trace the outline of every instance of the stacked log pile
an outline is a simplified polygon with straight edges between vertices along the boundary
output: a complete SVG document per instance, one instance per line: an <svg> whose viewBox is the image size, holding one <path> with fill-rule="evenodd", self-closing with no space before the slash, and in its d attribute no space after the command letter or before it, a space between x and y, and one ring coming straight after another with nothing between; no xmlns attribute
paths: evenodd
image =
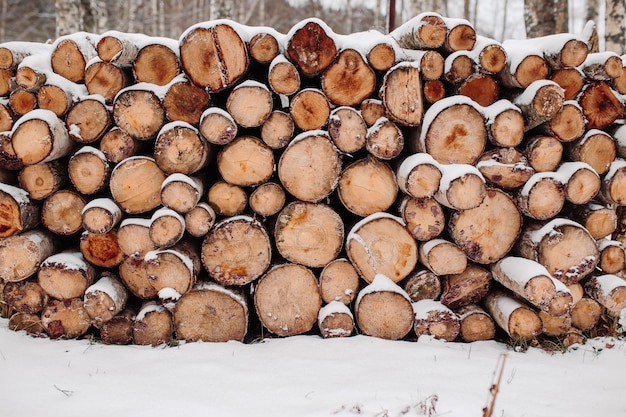
<svg viewBox="0 0 626 417"><path fill-rule="evenodd" d="M513 340L555 337L570 345L600 333L626 308L623 208L626 204L626 131L623 125L626 84L626 60L614 54L590 51L586 40L570 33L502 43L478 35L468 21L423 12L388 35L373 31L340 36L318 19L305 19L284 35L268 27L247 27L225 19L190 26L177 40L117 32L72 34L48 44L11 42L0 45L0 273L4 311L11 329L69 339L95 333L104 343L164 344L173 341L249 341L258 336L257 327L280 337L315 332L324 337L344 337L359 333L390 339L409 339L424 335L467 342L505 337Z"/></svg>

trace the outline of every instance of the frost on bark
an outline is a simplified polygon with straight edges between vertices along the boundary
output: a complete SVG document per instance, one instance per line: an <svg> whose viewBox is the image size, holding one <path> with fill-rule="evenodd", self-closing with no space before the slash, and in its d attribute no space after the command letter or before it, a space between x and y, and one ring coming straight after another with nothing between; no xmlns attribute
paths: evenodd
<svg viewBox="0 0 626 417"><path fill-rule="evenodd" d="M626 30L626 24L625 20L626 10L626 3L622 0L606 0L605 41L605 49L608 51L612 51L617 53L620 55L624 54L626 38L625 34Z"/></svg>

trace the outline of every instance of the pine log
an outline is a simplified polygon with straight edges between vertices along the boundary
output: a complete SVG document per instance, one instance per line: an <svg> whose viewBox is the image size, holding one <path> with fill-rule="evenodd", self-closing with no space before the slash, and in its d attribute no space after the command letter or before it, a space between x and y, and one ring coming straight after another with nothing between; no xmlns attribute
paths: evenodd
<svg viewBox="0 0 626 417"><path fill-rule="evenodd" d="M273 233L274 240L277 249L281 256L291 262L303 265L312 268L321 268L337 257L343 246L344 236L344 226L341 218L338 213L326 204L294 201L281 210L277 218Z"/></svg>
<svg viewBox="0 0 626 417"><path fill-rule="evenodd" d="M400 155L404 147L404 137L402 131L396 124L385 117L379 119L367 130L365 147L368 152L377 158L383 160L390 160L395 158Z"/></svg>
<svg viewBox="0 0 626 417"><path fill-rule="evenodd" d="M49 300L49 297L41 287L35 280L30 280L26 279L18 282L6 282L2 291L2 299L13 311L21 313L32 314L40 313Z"/></svg>
<svg viewBox="0 0 626 417"><path fill-rule="evenodd" d="M596 240L610 235L616 231L618 226L618 218L615 208L611 208L593 201L587 203L575 206L569 214L569 218L581 224L589 233Z"/></svg>
<svg viewBox="0 0 626 417"><path fill-rule="evenodd" d="M322 300L316 278L310 269L298 264L286 263L273 266L257 282L254 293L254 303L258 317L265 328L272 333L281 336L291 336L301 334L310 331L316 322L322 304Z"/></svg>
<svg viewBox="0 0 626 417"><path fill-rule="evenodd" d="M212 146L199 135L199 131L191 125L185 122L172 122L167 124L161 129L156 138L154 145L154 159L159 168L164 172L168 174L179 173L189 175L195 173L204 168L208 165L212 157L213 150Z"/></svg>
<svg viewBox="0 0 626 417"><path fill-rule="evenodd" d="M267 182L255 188L250 195L248 202L251 210L258 215L265 217L270 217L277 213L284 207L286 200L286 193L283 187L278 182Z"/></svg>
<svg viewBox="0 0 626 417"><path fill-rule="evenodd" d="M159 248L163 249L171 247L181 240L185 231L184 217L182 215L175 211L166 207L161 207L152 213L149 229L149 236L153 243Z"/></svg>
<svg viewBox="0 0 626 417"><path fill-rule="evenodd" d="M569 157L574 161L584 162L588 164L600 175L605 174L609 169L611 163L615 160L617 153L616 143L612 136L602 130L596 129L590 129L579 139L571 144L566 148Z"/></svg>
<svg viewBox="0 0 626 417"><path fill-rule="evenodd" d="M386 110L383 104L382 100L371 98L363 100L359 108L361 115L368 126L372 125L381 117L386 116Z"/></svg>
<svg viewBox="0 0 626 417"><path fill-rule="evenodd" d="M108 184L112 169L112 166L101 151L91 146L83 146L75 153L70 158L67 165L68 176L77 191L84 195L92 195L104 191Z"/></svg>
<svg viewBox="0 0 626 417"><path fill-rule="evenodd" d="M424 107L422 87L419 65L411 62L402 62L397 64L385 73L380 90L379 95L386 110L386 115L389 119L402 126L417 126L421 124L424 113Z"/></svg>
<svg viewBox="0 0 626 417"><path fill-rule="evenodd" d="M44 329L50 338L64 338L69 339L79 337L87 333L91 324L89 316L84 308L83 302L81 298L77 297L63 300L51 299L44 308L41 314L41 322Z"/></svg>
<svg viewBox="0 0 626 417"><path fill-rule="evenodd" d="M282 149L290 142L293 137L295 129L295 124L290 114L279 110L273 110L261 127L261 138L265 144L269 146L272 149Z"/></svg>
<svg viewBox="0 0 626 417"><path fill-rule="evenodd" d="M525 226L516 248L516 252L523 257L536 261L544 266L553 277L568 285L579 281L594 270L599 259L599 252L595 241L586 229L576 222L563 218L556 218L546 223L530 223Z"/></svg>
<svg viewBox="0 0 626 417"><path fill-rule="evenodd" d="M63 122L52 112L48 110L38 109L29 112L27 116L20 118L17 123L13 126L11 138L13 149L17 157L23 164L27 165L54 160L69 155L73 148L73 143Z"/></svg>
<svg viewBox="0 0 626 417"><path fill-rule="evenodd" d="M356 160L344 168L338 181L337 189L339 198L343 206L351 212L362 217L378 212L387 210L395 202L398 191L393 170L386 161L382 161L370 155L362 159Z"/></svg>
<svg viewBox="0 0 626 417"><path fill-rule="evenodd" d="M218 180L209 188L207 196L207 201L218 215L227 217L239 215L243 213L248 203L248 197L245 190L241 186L232 185L222 180Z"/></svg>
<svg viewBox="0 0 626 417"><path fill-rule="evenodd" d="M356 270L347 258L338 258L325 265L319 274L319 287L321 296L324 303L329 304L333 302L340 302L346 305L350 305L357 295L359 287L359 276Z"/></svg>
<svg viewBox="0 0 626 417"><path fill-rule="evenodd" d="M204 185L200 177L194 176L188 176L184 174L176 173L168 176L163 182L161 188L161 204L165 207L175 211L181 214L185 214L197 205L204 194Z"/></svg>
<svg viewBox="0 0 626 417"><path fill-rule="evenodd" d="M376 87L376 76L374 71L357 50L348 48L341 50L336 58L323 72L321 76L321 84L322 90L331 103L338 106L356 106L364 99L370 97L373 93Z"/></svg>
<svg viewBox="0 0 626 417"><path fill-rule="evenodd" d="M583 298L584 294L584 288L580 282L578 282L566 286L572 296L572 300L574 305Z"/></svg>
<svg viewBox="0 0 626 417"><path fill-rule="evenodd" d="M394 281L382 273L378 273L365 288L360 291L355 302L354 310L357 324L362 333L366 335L391 340L403 339L413 328L415 314L409 297Z"/></svg>
<svg viewBox="0 0 626 417"><path fill-rule="evenodd" d="M618 274L626 268L626 254L620 241L605 239L607 238L598 240L598 248L600 252L600 259L598 263L598 267L604 274Z"/></svg>
<svg viewBox="0 0 626 417"><path fill-rule="evenodd" d="M91 60L88 64L85 70L85 78L84 82L89 94L102 96L107 103L111 103L119 91L129 86L132 82L132 75L129 70L118 65L112 63L99 60Z"/></svg>
<svg viewBox="0 0 626 417"><path fill-rule="evenodd" d="M121 91L116 97L113 103L113 118L116 125L125 131L135 139L145 141L152 140L159 132L165 123L165 114L160 97L156 93L157 89L149 86L153 85L146 83L141 83L142 88L129 87ZM136 116L141 114L141 118Z"/></svg>
<svg viewBox="0 0 626 417"><path fill-rule="evenodd" d="M273 174L275 165L274 154L271 148L258 138L246 135L238 137L221 149L217 156L217 167L223 179L230 184L244 187L257 186L268 181Z"/></svg>
<svg viewBox="0 0 626 417"><path fill-rule="evenodd" d="M82 96L86 96L89 93L84 85L71 83L67 80L57 75L58 79L49 80L47 84L41 87L37 92L37 103L40 109L50 110L59 117L63 117L71 108L75 100Z"/></svg>
<svg viewBox="0 0 626 417"><path fill-rule="evenodd" d="M7 70L15 70L22 61L27 57L33 55L46 55L51 53L51 45L45 43L20 41L14 41L10 42L4 42L0 47L0 69Z"/></svg>
<svg viewBox="0 0 626 417"><path fill-rule="evenodd" d="M442 291L440 299L441 303L452 309L456 309L472 303L477 303L485 296L491 287L492 275L488 268L472 263L468 263L467 267L460 273L446 275L442 277Z"/></svg>
<svg viewBox="0 0 626 417"><path fill-rule="evenodd" d="M626 66L624 65L624 61L622 58L622 68L619 75L611 80L610 83L612 88L620 94L626 94Z"/></svg>
<svg viewBox="0 0 626 417"><path fill-rule="evenodd" d="M491 340L495 337L496 327L494 320L483 308L476 304L469 304L456 310L459 320L460 327L459 330L459 337L465 342L471 343L472 342L486 340Z"/></svg>
<svg viewBox="0 0 626 417"><path fill-rule="evenodd" d="M447 34L447 26L442 16L436 13L430 12L423 12L412 18L391 32L390 36L395 39L402 48L419 50L422 49L435 49L440 48L444 44Z"/></svg>
<svg viewBox="0 0 626 417"><path fill-rule="evenodd" d="M121 209L117 206L113 200L107 197L101 197L89 201L82 210L82 225L85 230L92 233L107 233L113 229L122 219L122 214Z"/></svg>
<svg viewBox="0 0 626 417"><path fill-rule="evenodd" d="M494 320L512 339L529 341L534 339L541 334L542 328L542 323L539 315L526 304L514 298L510 295L502 291L491 291L485 297L483 302L486 310Z"/></svg>
<svg viewBox="0 0 626 417"><path fill-rule="evenodd" d="M608 171L602 180L602 183L600 191L598 195L602 201L608 204L614 204L618 206L624 205L626 202L626 161L622 159L618 158L611 163Z"/></svg>
<svg viewBox="0 0 626 417"><path fill-rule="evenodd" d="M289 193L302 201L317 202L327 197L337 187L341 170L341 157L338 150L333 144L328 134L320 131L304 132L297 136L281 155L277 168L278 176L282 184Z"/></svg>
<svg viewBox="0 0 626 417"><path fill-rule="evenodd" d="M599 52L589 53L584 61L580 64L580 68L589 80L598 81L608 81L618 77L622 74L623 64L620 55L613 51L605 51Z"/></svg>
<svg viewBox="0 0 626 417"><path fill-rule="evenodd" d="M408 196L404 196L401 201L399 210L402 217L406 224L406 228L417 241L428 241L442 234L446 224L444 211L441 205L435 199L427 197L425 198L417 198Z"/></svg>
<svg viewBox="0 0 626 417"><path fill-rule="evenodd" d="M160 86L164 86L171 82L181 71L179 60L178 41L174 39L161 38L153 43L144 44L140 49L135 59L133 60L132 69L135 80L139 83L144 82Z"/></svg>
<svg viewBox="0 0 626 417"><path fill-rule="evenodd" d="M446 57L443 77L449 84L457 84L467 79L476 73L475 63L467 51L457 51L452 53Z"/></svg>
<svg viewBox="0 0 626 417"><path fill-rule="evenodd" d="M377 274L383 274L394 282L398 282L407 277L416 266L418 255L417 243L406 229L402 219L383 212L379 212L368 216L354 225L351 229L346 240L346 250L348 257L360 275L366 282L371 283Z"/></svg>
<svg viewBox="0 0 626 417"><path fill-rule="evenodd" d="M519 94L514 97L512 102L520 108L524 116L525 126L525 130L528 131L554 118L562 108L564 100L564 95L563 90L559 85L552 81L548 80L537 80L529 85Z"/></svg>
<svg viewBox="0 0 626 417"><path fill-rule="evenodd" d="M458 335L460 330L460 324L458 316L451 310L440 302L427 299L412 303L413 310L415 314L414 329L416 336L429 335L435 338L450 342L454 341Z"/></svg>
<svg viewBox="0 0 626 417"><path fill-rule="evenodd" d="M113 229L106 233L92 233L85 230L80 237L80 250L86 260L95 266L103 268L113 268L118 266L123 260L124 256L119 247L117 236L117 230Z"/></svg>
<svg viewBox="0 0 626 417"><path fill-rule="evenodd" d="M485 180L479 170L472 165L464 164L440 164L442 172L439 188L434 197L439 203L447 207L458 210L465 210L478 207L483 201L487 192Z"/></svg>
<svg viewBox="0 0 626 417"><path fill-rule="evenodd" d="M467 259L464 253L453 243L441 238L438 238L430 240L419 246L419 262L434 273L438 275L457 274L463 272L467 266Z"/></svg>
<svg viewBox="0 0 626 417"><path fill-rule="evenodd" d="M472 209L452 213L449 222L449 233L453 240L465 253L470 260L480 264L490 264L504 257L511 249L517 240L522 228L522 216L519 209L510 197L502 191L490 187L481 205ZM503 223L501 219L508 219Z"/></svg>
<svg viewBox="0 0 626 417"><path fill-rule="evenodd" d="M154 158L139 156L134 156L126 159L117 164L113 170L110 177L109 186L112 197L124 212L128 214L134 214L147 212L159 206L161 185L166 178L165 174L159 167Z"/></svg>
<svg viewBox="0 0 626 417"><path fill-rule="evenodd" d="M40 222L40 207L36 201L30 199L26 191L18 187L2 183L0 183L0 238L3 238L18 234L35 228Z"/></svg>
<svg viewBox="0 0 626 417"><path fill-rule="evenodd" d="M198 130L201 136L210 144L225 145L229 143L237 136L238 130L237 124L230 114L224 110L218 107L210 107L202 113Z"/></svg>
<svg viewBox="0 0 626 417"><path fill-rule="evenodd" d="M471 50L474 48L476 41L476 33L474 28L468 20L460 18L453 18L444 16L443 19L447 29L445 42L442 46L444 51L451 52L465 50Z"/></svg>
<svg viewBox="0 0 626 417"><path fill-rule="evenodd" d="M320 129L326 125L331 112L330 104L324 92L315 88L304 88L297 92L290 101L289 112L294 122L295 126L304 131L311 131Z"/></svg>
<svg viewBox="0 0 626 417"><path fill-rule="evenodd" d="M211 99L207 91L204 89L191 83L186 77L178 76L168 84L168 88L162 100L162 102L166 117L170 121L181 121L197 126L204 110L209 106Z"/></svg>
<svg viewBox="0 0 626 417"><path fill-rule="evenodd" d="M0 96L3 97L9 95L10 91L10 81L14 76L14 70L8 70L0 69Z"/></svg>
<svg viewBox="0 0 626 417"><path fill-rule="evenodd" d="M403 192L417 198L428 198L433 197L438 190L442 176L442 167L429 153L416 153L403 158L396 171L396 179L399 189Z"/></svg>
<svg viewBox="0 0 626 417"><path fill-rule="evenodd" d="M269 236L263 225L258 221L246 216L235 216L223 220L216 224L206 236L202 243L201 254L202 264L212 278L220 284L226 286L236 285L240 286L252 282L261 276L270 265L272 250Z"/></svg>
<svg viewBox="0 0 626 417"><path fill-rule="evenodd" d="M42 225L55 234L69 236L79 231L82 227L82 211L87 203L83 196L74 191L65 189L60 189L45 199L41 209L41 221Z"/></svg>
<svg viewBox="0 0 626 417"><path fill-rule="evenodd" d="M488 74L498 74L505 68L508 58L508 54L500 42L485 36L477 35L476 34L474 46L470 52L472 57L478 66L481 72Z"/></svg>
<svg viewBox="0 0 626 417"><path fill-rule="evenodd" d="M423 50L404 49L402 54L406 55L403 59L415 62L419 64L420 72L424 81L430 81L439 80L444 74L445 61L443 56L440 52L431 49ZM387 70L391 68L390 66Z"/></svg>
<svg viewBox="0 0 626 417"><path fill-rule="evenodd" d="M141 148L142 142L132 138L129 134L116 126L103 135L100 141L99 150L105 155L106 159L113 163L118 163L128 158L137 154Z"/></svg>
<svg viewBox="0 0 626 417"><path fill-rule="evenodd" d="M572 34L562 33L543 36L536 38L530 42L537 44L544 50L544 56L551 69L558 69L576 67L582 65L589 53L589 48L585 40L578 36Z"/></svg>
<svg viewBox="0 0 626 417"><path fill-rule="evenodd" d="M432 105L426 112L418 141L419 152L427 152L440 163L445 163L449 164L456 163L474 164L485 149L487 138L486 127L483 115L481 111L482 106L477 105L473 100L462 96L452 96L443 99Z"/></svg>
<svg viewBox="0 0 626 417"><path fill-rule="evenodd" d="M331 301L330 303L322 307L318 315L318 327L323 338L346 337L350 336L354 330L354 318L352 313L346 305L337 301Z"/></svg>
<svg viewBox="0 0 626 417"><path fill-rule="evenodd" d="M564 205L565 201L565 195L563 183L558 175L552 172L539 172L532 175L531 177L517 193L517 204L521 212L525 215L536 220L545 220L553 218L560 212Z"/></svg>
<svg viewBox="0 0 626 417"><path fill-rule="evenodd" d="M179 298L173 313L173 325L176 339L188 341L222 342L235 341L243 342L248 328L248 307L246 299L232 290L220 286L214 283L200 283Z"/></svg>
<svg viewBox="0 0 626 417"><path fill-rule="evenodd" d="M30 92L24 89L18 88L12 91L9 96L9 100L8 104L14 114L21 116L25 115L30 112L37 108L37 98L36 93Z"/></svg>
<svg viewBox="0 0 626 417"><path fill-rule="evenodd" d="M97 328L101 329L103 324L110 320L124 309L128 300L128 291L116 274L105 271L100 276L96 282L86 289L84 297L84 308L91 319L92 324Z"/></svg>
<svg viewBox="0 0 626 417"><path fill-rule="evenodd" d="M140 42L145 40L142 35L136 38L134 37L128 37L127 34L115 31L108 31L103 33L96 45L96 50L99 58L104 62L114 63L118 65L127 65L132 63L136 57L139 49L137 45Z"/></svg>
<svg viewBox="0 0 626 417"><path fill-rule="evenodd" d="M557 169L557 174L561 175L564 185L565 199L571 203L578 205L584 205L593 199L598 193L601 187L601 180L598 174L589 164L582 162L565 162Z"/></svg>
<svg viewBox="0 0 626 417"><path fill-rule="evenodd" d="M486 152L477 161L476 166L487 182L505 190L512 190L523 186L535 173L528 160L521 151L513 147L498 147Z"/></svg>
<svg viewBox="0 0 626 417"><path fill-rule="evenodd" d="M556 315L552 315L544 311L539 310L538 315L542 322L542 334L548 336L555 337L564 336L568 332L571 327L571 314Z"/></svg>
<svg viewBox="0 0 626 417"><path fill-rule="evenodd" d="M150 239L150 229L149 231L151 220L148 218L141 218L127 217L122 220L119 226L117 233L118 243L120 249L125 256L130 256L135 254L143 256L146 253L157 248L156 244Z"/></svg>
<svg viewBox="0 0 626 417"><path fill-rule="evenodd" d="M67 169L67 165L60 160L55 160L49 162L30 165L26 166L20 170L18 178L19 184L22 189L27 192L30 198L34 200L42 200L50 196L55 192L60 190L65 184L68 178Z"/></svg>
<svg viewBox="0 0 626 417"><path fill-rule="evenodd" d="M40 336L44 334L44 330L42 322L39 314L20 313L16 313L11 315L8 322L8 329L15 331L26 331L29 335Z"/></svg>
<svg viewBox="0 0 626 417"><path fill-rule="evenodd" d="M584 86L580 94L578 95L577 100L582 108L586 121L586 129L604 129L610 125L623 115L624 111L624 106L608 83L603 81L589 82Z"/></svg>
<svg viewBox="0 0 626 417"><path fill-rule="evenodd" d="M103 344L112 345L110 344L125 345L132 343L134 317L135 318L137 311L134 309L128 307L108 321L103 323L100 329L100 339Z"/></svg>
<svg viewBox="0 0 626 417"><path fill-rule="evenodd" d="M585 119L581 108L577 101L573 100L565 100L559 112L550 120L538 126L537 130L543 134L550 136L554 136L562 142L571 142L581 137L585 134Z"/></svg>
<svg viewBox="0 0 626 417"><path fill-rule="evenodd" d="M250 56L256 61L262 64L270 64L274 58L279 55L281 46L279 43L278 39L280 35L269 30L258 32L248 41L248 48Z"/></svg>
<svg viewBox="0 0 626 417"><path fill-rule="evenodd" d="M269 66L267 78L270 89L275 93L279 95L287 95L287 96L295 94L301 88L301 79L297 67L283 55L277 55L271 62Z"/></svg>
<svg viewBox="0 0 626 417"><path fill-rule="evenodd" d="M154 298L158 295L156 290L148 279L146 263L144 260L144 255L139 253L126 256L120 265L118 271L121 279L128 290L135 296L143 300L149 300Z"/></svg>
<svg viewBox="0 0 626 417"><path fill-rule="evenodd" d="M401 286L410 298L412 302L415 302L424 299L438 300L442 292L442 278L427 269L417 268L403 282Z"/></svg>
<svg viewBox="0 0 626 417"><path fill-rule="evenodd" d="M146 345L157 346L170 343L173 331L172 314L166 309L155 301L144 302L135 318L133 325L133 342L138 345Z"/></svg>
<svg viewBox="0 0 626 417"><path fill-rule="evenodd" d="M584 296L573 306L571 314L572 326L582 331L589 331L595 327L598 324L603 313L603 307L595 300L587 296Z"/></svg>
<svg viewBox="0 0 626 417"><path fill-rule="evenodd" d="M601 275L592 275L584 283L584 288L586 293L595 300L599 302L610 313L619 317L620 312L626 307L626 280L614 274L603 274Z"/></svg>
<svg viewBox="0 0 626 417"><path fill-rule="evenodd" d="M560 163L563 155L563 145L557 138L550 136L539 135L529 137L524 146L524 153L533 169L537 172L542 172L555 171Z"/></svg>
<svg viewBox="0 0 626 417"><path fill-rule="evenodd" d="M485 107L494 104L500 96L500 87L494 76L487 74L475 73L457 85L453 90L457 94L469 97L477 103Z"/></svg>
<svg viewBox="0 0 626 417"><path fill-rule="evenodd" d="M178 299L192 288L196 281L199 273L198 265L194 265L194 258L199 259L199 253L196 253L196 248L189 245L179 246L168 249L162 249L151 251L145 254L145 257L147 277L150 283L156 290L160 298L171 298Z"/></svg>
<svg viewBox="0 0 626 417"><path fill-rule="evenodd" d="M526 39L516 40L510 40L502 41L502 46L505 50L509 59L504 69L499 73L499 77L504 86L511 88L518 88L525 89L535 81L545 79L548 77L550 70L549 66L543 55L543 52L537 48L530 48Z"/></svg>
<svg viewBox="0 0 626 417"><path fill-rule="evenodd" d="M446 94L446 89L444 83L440 80L426 80L423 85L423 89L424 99L426 103L432 104L444 98Z"/></svg>
<svg viewBox="0 0 626 417"><path fill-rule="evenodd" d="M562 68L564 69L553 70L549 77L550 80L558 84L564 91L564 100L568 101L576 98L585 84L585 77L581 70L577 68Z"/></svg>
<svg viewBox="0 0 626 417"><path fill-rule="evenodd" d="M285 54L299 69L305 77L312 77L321 74L335 59L338 53L338 47L336 44L332 29L319 19L311 18L302 21L290 29L286 36Z"/></svg>
<svg viewBox="0 0 626 417"><path fill-rule="evenodd" d="M53 72L73 82L78 83L84 81L86 63L98 55L95 46L99 40L99 35L83 32L76 33L63 36L56 39L52 46L51 59L51 65Z"/></svg>
<svg viewBox="0 0 626 417"><path fill-rule="evenodd" d="M348 154L356 152L362 149L366 143L366 137L368 132L366 123L361 115L354 107L342 106L333 109L329 118L328 127L328 132L336 147L341 151Z"/></svg>
<svg viewBox="0 0 626 417"><path fill-rule="evenodd" d="M269 88L265 85L253 80L247 80L235 86L228 96L226 103L226 109L240 127L246 128L257 127L263 124L270 114L272 110L272 94Z"/></svg>

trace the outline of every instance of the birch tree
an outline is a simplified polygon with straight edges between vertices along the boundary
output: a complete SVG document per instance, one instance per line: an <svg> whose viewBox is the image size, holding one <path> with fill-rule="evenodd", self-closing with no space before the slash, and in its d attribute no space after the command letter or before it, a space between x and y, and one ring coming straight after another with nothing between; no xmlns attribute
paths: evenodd
<svg viewBox="0 0 626 417"><path fill-rule="evenodd" d="M532 38L549 35L549 34L567 32L568 30L568 4L567 0L524 0L524 18L526 26L526 34L528 38Z"/></svg>
<svg viewBox="0 0 626 417"><path fill-rule="evenodd" d="M606 0L605 29L605 49L608 51L612 51L617 53L620 55L624 54L626 49L625 46L626 38L625 34L626 30L626 24L625 20L626 10L626 3L622 0Z"/></svg>
<svg viewBox="0 0 626 417"><path fill-rule="evenodd" d="M59 37L83 30L83 11L80 0L56 0L55 3L56 27L56 37Z"/></svg>

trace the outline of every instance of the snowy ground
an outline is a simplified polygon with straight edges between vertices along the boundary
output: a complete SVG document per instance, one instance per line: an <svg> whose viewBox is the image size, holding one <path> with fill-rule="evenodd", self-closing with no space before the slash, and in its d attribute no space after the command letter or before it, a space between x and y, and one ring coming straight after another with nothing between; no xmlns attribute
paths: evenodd
<svg viewBox="0 0 626 417"><path fill-rule="evenodd" d="M173 347L109 346L82 340L58 340L40 339L7 329L7 319L0 319L0 415L8 417L34 416L59 417L137 416L234 417L375 416L384 417L420 415L466 417L481 417L503 352L506 356L493 417L616 417L626 415L626 340L595 339L566 353L549 353L535 348L516 353L499 342L449 343L422 337L417 342L385 340L362 336L339 339L322 339L317 336L298 336L281 339L267 339L260 343L189 343Z"/></svg>

